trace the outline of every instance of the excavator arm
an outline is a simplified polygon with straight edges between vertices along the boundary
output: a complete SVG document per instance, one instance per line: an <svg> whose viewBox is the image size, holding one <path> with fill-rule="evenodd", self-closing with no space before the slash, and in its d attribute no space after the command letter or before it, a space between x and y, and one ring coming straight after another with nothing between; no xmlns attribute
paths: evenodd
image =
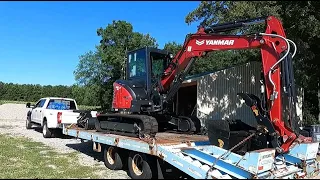
<svg viewBox="0 0 320 180"><path fill-rule="evenodd" d="M228 50L253 49L260 48L262 59L263 73L265 84L265 90L267 102L267 106L269 106L269 110L267 114L267 124L269 123L269 133L273 134L275 141L280 137L286 137L286 141L282 143L281 147L278 146L279 153L288 151L291 144L297 139L297 135L291 128L286 126L282 118L283 111L281 89L282 86L280 72L281 74L281 62L288 58L290 54L290 46L289 41L294 43L286 38L285 33L281 23L278 19L272 16L265 18L261 18L222 24L208 28L200 27L197 33L193 34L187 36L182 48L175 56L166 70L161 80L162 90L165 95L166 93L166 99L170 99L175 95L196 59L205 55L209 52L215 51ZM260 33L248 35L228 35L218 34L219 32L223 32L261 22L266 22L266 29L264 33ZM252 110L258 121L266 121L266 120L262 120L264 116L257 112L259 109L257 102L253 97L239 94L242 98L247 99L246 104L251 107ZM253 100L256 103L248 103Z"/></svg>

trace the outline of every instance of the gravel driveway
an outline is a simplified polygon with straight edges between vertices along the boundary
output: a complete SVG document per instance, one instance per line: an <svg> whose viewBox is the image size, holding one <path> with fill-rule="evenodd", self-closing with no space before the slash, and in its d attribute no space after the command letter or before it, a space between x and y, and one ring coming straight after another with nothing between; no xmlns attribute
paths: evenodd
<svg viewBox="0 0 320 180"><path fill-rule="evenodd" d="M67 153L76 151L81 152L79 155L79 160L80 164L90 166L101 166L106 169L99 173L101 178L112 179L130 179L125 171L114 171L110 170L105 167L103 162L102 153L98 153L92 150L92 143L89 142L83 143L79 140L66 137L56 138L50 138L46 139L42 137L41 128L34 128L26 131L25 125L25 121L28 110L24 104L4 104L0 106L0 133L8 133L14 136L21 136L30 138L35 141L40 142L55 149L58 153Z"/></svg>

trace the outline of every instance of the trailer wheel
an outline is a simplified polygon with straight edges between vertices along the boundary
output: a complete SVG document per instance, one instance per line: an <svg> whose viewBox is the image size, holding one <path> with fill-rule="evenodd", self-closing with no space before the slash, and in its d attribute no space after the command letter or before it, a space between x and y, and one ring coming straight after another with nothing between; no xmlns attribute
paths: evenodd
<svg viewBox="0 0 320 180"><path fill-rule="evenodd" d="M119 170L123 168L123 165L121 157L119 153L119 149L117 147L111 146L106 146L106 148L104 150L104 163L107 168L113 170Z"/></svg>
<svg viewBox="0 0 320 180"><path fill-rule="evenodd" d="M151 168L152 167L147 160L147 158L145 154L140 153L132 151L131 151L128 158L128 167L129 173L132 179L151 179L153 176L153 172Z"/></svg>
<svg viewBox="0 0 320 180"><path fill-rule="evenodd" d="M27 116L26 125L26 129L31 129L32 128L31 119L30 121L31 117L29 116Z"/></svg>

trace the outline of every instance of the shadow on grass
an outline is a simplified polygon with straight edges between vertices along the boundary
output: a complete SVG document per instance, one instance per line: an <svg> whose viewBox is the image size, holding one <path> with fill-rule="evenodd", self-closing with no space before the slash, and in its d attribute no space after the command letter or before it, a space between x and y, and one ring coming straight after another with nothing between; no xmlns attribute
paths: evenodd
<svg viewBox="0 0 320 180"><path fill-rule="evenodd" d="M93 158L97 161L102 162L104 161L103 157L103 153L100 153L93 150L92 146L93 146L91 141L85 141L85 142L74 144L66 144L66 146L75 150L84 154Z"/></svg>

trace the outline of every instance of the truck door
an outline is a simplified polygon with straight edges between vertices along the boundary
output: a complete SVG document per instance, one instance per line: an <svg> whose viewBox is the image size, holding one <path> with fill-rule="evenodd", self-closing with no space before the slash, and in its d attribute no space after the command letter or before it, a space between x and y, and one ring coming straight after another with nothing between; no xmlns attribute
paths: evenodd
<svg viewBox="0 0 320 180"><path fill-rule="evenodd" d="M31 118L32 118L34 122L39 123L41 123L41 120L42 108L46 100L47 99L42 99L36 104L35 109L32 110L32 113Z"/></svg>
<svg viewBox="0 0 320 180"><path fill-rule="evenodd" d="M35 105L33 109L32 108L31 119L32 122L37 122L37 110L38 112L37 108L40 104L40 100L41 101L40 99Z"/></svg>

